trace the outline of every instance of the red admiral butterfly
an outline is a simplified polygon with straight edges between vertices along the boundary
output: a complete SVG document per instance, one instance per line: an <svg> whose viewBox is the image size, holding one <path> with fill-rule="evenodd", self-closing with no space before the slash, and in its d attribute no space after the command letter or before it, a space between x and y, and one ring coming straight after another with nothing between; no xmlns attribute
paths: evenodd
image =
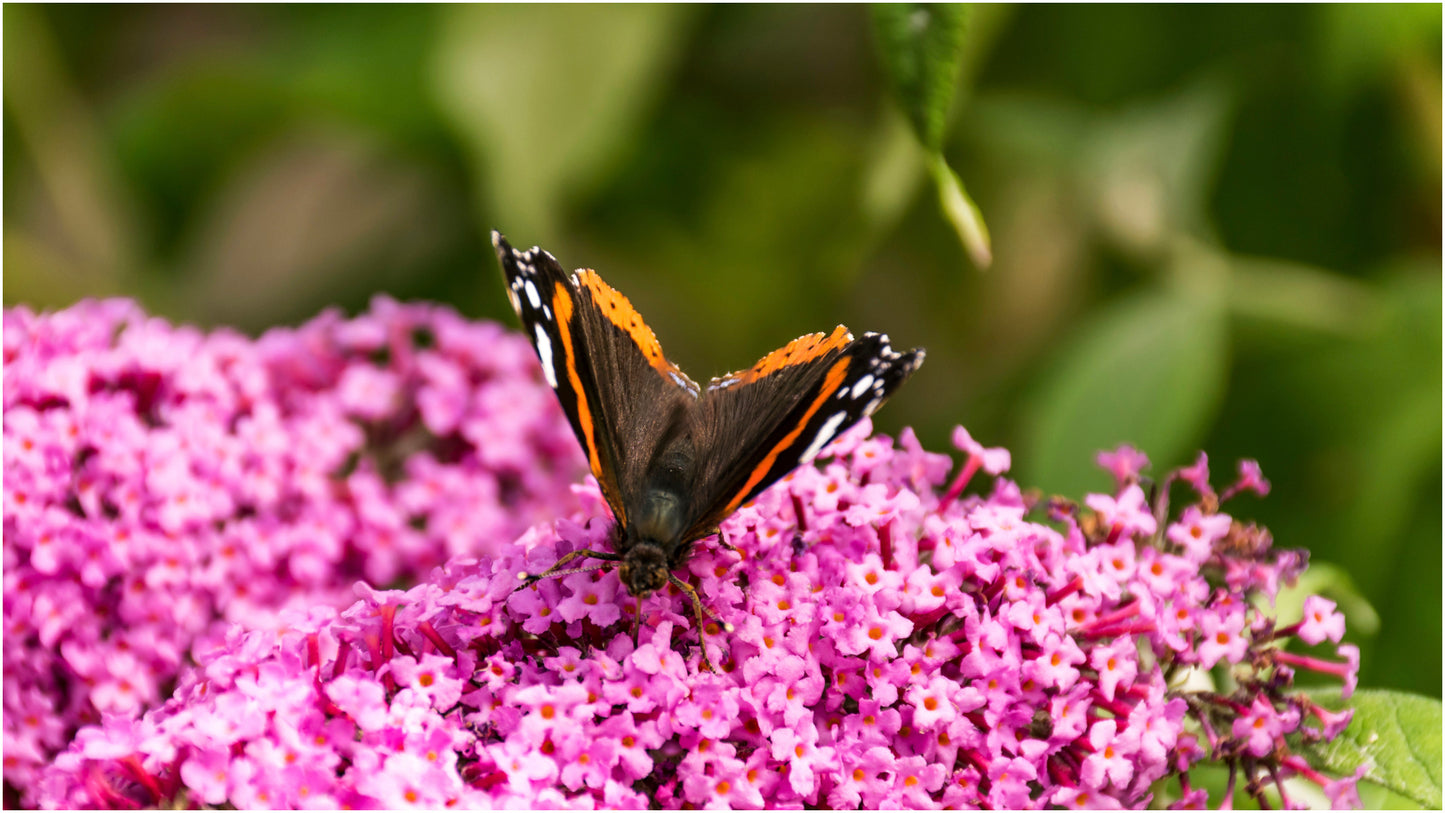
<svg viewBox="0 0 1445 813"><path fill-rule="evenodd" d="M536 247L518 252L495 230L492 235L512 304L538 354L546 381L555 391L617 522L613 553L583 549L567 554L544 574L522 574L528 582L550 575L575 559L586 556L618 563L620 580L639 601L670 582L689 596L702 634L702 608L695 589L671 573L685 562L695 541L712 534L729 514L798 466L810 463L825 446L864 416L869 415L923 362L924 350L894 352L886 335L867 333L857 340L841 325L830 334L808 334L765 356L749 369L714 378L704 390L665 358L656 337L628 300L589 269L568 274L550 254Z"/></svg>

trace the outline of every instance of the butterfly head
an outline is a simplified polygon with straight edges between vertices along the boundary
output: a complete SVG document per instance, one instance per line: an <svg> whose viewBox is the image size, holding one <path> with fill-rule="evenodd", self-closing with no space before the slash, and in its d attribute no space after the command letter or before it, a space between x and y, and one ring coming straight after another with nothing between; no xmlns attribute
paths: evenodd
<svg viewBox="0 0 1445 813"><path fill-rule="evenodd" d="M626 551L618 568L619 579L632 595L644 599L667 584L669 574L668 559L665 551L660 545L647 541L639 541Z"/></svg>

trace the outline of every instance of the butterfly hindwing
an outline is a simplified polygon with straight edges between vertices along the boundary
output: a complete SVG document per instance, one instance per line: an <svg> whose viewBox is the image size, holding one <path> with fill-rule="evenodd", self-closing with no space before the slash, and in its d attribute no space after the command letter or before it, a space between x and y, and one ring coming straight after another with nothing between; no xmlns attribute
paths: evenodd
<svg viewBox="0 0 1445 813"><path fill-rule="evenodd" d="M871 415L922 362L925 353L918 348L901 354L891 349L887 335L868 333L855 340L840 326L830 335L812 334L770 354L749 370L715 379L703 396L694 417L695 434L707 443L695 489L693 515L697 518L686 536L703 536L730 513L801 464L810 463L825 446L865 416Z"/></svg>
<svg viewBox="0 0 1445 813"><path fill-rule="evenodd" d="M535 247L525 252L514 250L498 232L492 236L506 279L508 294L541 361L548 384L553 388L588 458L589 465L620 524L626 526L628 507L636 503L639 488L659 445L676 432L697 397L699 387L665 359L656 338L628 301L588 269L569 275L550 254Z"/></svg>

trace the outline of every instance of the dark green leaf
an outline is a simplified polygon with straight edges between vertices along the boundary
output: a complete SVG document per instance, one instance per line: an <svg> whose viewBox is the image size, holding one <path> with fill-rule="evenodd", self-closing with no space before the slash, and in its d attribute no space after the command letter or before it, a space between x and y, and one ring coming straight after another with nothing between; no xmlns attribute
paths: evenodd
<svg viewBox="0 0 1445 813"><path fill-rule="evenodd" d="M1355 693L1347 702L1337 697L1312 697L1330 709L1354 708L1356 713L1349 727L1332 742L1303 747L1299 749L1317 769L1341 776L1350 775L1367 760L1371 766L1363 778L1407 797L1427 808L1440 808L1442 804L1442 713L1440 701L1407 693L1382 690L1364 690Z"/></svg>
<svg viewBox="0 0 1445 813"><path fill-rule="evenodd" d="M919 139L930 152L941 150L949 108L955 93L961 62L966 9L962 4L903 4L875 4L872 11L873 25L884 69L892 90L913 126Z"/></svg>

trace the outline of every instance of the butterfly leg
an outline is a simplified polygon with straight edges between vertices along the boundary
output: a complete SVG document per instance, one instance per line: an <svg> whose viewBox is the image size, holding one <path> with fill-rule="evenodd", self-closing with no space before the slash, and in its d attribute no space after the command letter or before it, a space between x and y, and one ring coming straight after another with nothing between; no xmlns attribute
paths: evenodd
<svg viewBox="0 0 1445 813"><path fill-rule="evenodd" d="M720 527L716 530L719 546L731 552L740 553L740 551L734 546L728 542L722 529Z"/></svg>
<svg viewBox="0 0 1445 813"><path fill-rule="evenodd" d="M529 586L543 579L553 575L562 575L557 573L571 562L582 557L590 557L610 561L620 561L622 557L616 554L604 552L583 548L563 555L556 563L540 574L520 573L518 578L523 582L518 588Z"/></svg>
<svg viewBox="0 0 1445 813"><path fill-rule="evenodd" d="M706 652L704 614L711 615L704 610L699 595L694 587L669 573L669 580L690 598L697 625L703 667L708 671L715 672ZM717 619L724 632L732 632L732 625Z"/></svg>

